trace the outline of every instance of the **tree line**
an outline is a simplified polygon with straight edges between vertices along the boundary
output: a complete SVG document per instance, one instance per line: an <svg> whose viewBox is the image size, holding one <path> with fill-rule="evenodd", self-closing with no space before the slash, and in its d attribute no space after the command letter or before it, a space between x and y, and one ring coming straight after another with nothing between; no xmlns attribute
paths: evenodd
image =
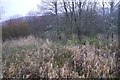
<svg viewBox="0 0 120 80"><path fill-rule="evenodd" d="M117 32L117 28L118 16L118 10L116 6L118 4L115 1L111 0L108 2L102 1L101 3L93 1L94 2L89 1L91 2L84 0L86 1L78 0L61 0L63 1L55 0L50 0L48 3L47 0L43 0L43 5L42 7L38 7L43 10L45 9L44 13L45 12L48 12L55 15L55 26L59 28L59 27L62 28L67 38L72 38L72 34L75 34L80 41L82 36L82 35L93 36L97 34L101 33L105 35L105 39L108 40L110 39L108 38L112 38L112 42L114 38L114 36ZM61 25L60 22L61 24L60 18L60 14L63 14L62 20L64 21ZM59 32L59 31L60 30L56 31ZM56 34L58 34L57 32Z"/></svg>
<svg viewBox="0 0 120 80"><path fill-rule="evenodd" d="M24 17L26 18L24 21L24 18L20 20L14 19L17 21L15 21L11 19L9 20L4 23L8 25L3 25L2 30L3 28L3 40L8 39L21 37L27 36L31 34L33 34L36 36L38 36L43 37L45 32L49 32L52 35L56 36L56 38L61 39L61 34L64 34L66 39L72 39L74 34L80 41L82 38L82 36L94 36L97 34L102 34L106 35L104 37L107 41L111 36L112 40L114 39L114 35L117 34L117 30L118 14L117 16L118 9L115 9L115 2L113 1L106 3L107 2L102 2L102 4L100 4L96 2L92 2L80 1L82 0L76 1L72 0L64 1L60 2L56 0L51 0L50 2L44 1L42 6L43 7L39 6L38 7L40 10L31 14L28 14L28 16L32 16L32 18L30 17ZM39 13L43 11L43 15L42 16L38 16L38 12ZM104 7L107 5L109 5L109 7Z"/></svg>

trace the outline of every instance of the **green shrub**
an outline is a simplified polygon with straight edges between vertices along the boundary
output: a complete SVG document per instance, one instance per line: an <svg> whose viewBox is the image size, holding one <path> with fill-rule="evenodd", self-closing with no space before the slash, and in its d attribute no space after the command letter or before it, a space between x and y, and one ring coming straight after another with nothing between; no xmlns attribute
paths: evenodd
<svg viewBox="0 0 120 80"><path fill-rule="evenodd" d="M67 40L66 45L76 45L80 44L80 40L78 39L70 39L72 40Z"/></svg>
<svg viewBox="0 0 120 80"><path fill-rule="evenodd" d="M88 43L91 45L95 45L95 46L99 45L99 41L96 37L92 37L88 39Z"/></svg>

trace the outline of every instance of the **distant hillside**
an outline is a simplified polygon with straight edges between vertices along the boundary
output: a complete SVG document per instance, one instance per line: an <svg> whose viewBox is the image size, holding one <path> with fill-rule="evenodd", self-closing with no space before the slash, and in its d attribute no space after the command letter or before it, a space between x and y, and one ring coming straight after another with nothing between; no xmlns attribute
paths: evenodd
<svg viewBox="0 0 120 80"><path fill-rule="evenodd" d="M44 37L46 33L48 35L46 36L51 35L48 37L54 36L53 38L58 38L59 34L60 36L64 34L67 38L67 39L70 38L74 37L71 35L74 35L80 38L79 36L85 35L86 36L94 36L100 33L104 33L109 35L117 32L117 24L118 20L117 13L118 13L117 8L114 12L112 18L110 14L110 13L106 11L106 16L103 16L100 12L96 11L95 12L87 10L82 10L81 16L76 12L73 16L71 12L66 13L68 14L62 13L57 15L57 16L53 14L46 14L43 16L28 16L16 18L5 21L2 22L2 29L3 35L2 33L3 40L14 38L24 37L29 35L32 34L36 37L38 36L40 37ZM112 21L112 25L111 23Z"/></svg>
<svg viewBox="0 0 120 80"><path fill-rule="evenodd" d="M37 35L44 32L49 28L51 28L47 26L52 25L54 25L53 18L54 20L54 15L50 15L50 16L48 15L46 16L31 16L21 17L13 19L12 19L5 21L2 22L2 30L3 34L2 35L4 40L8 38L8 39L13 38L18 38L20 36L24 37L25 36L32 34Z"/></svg>

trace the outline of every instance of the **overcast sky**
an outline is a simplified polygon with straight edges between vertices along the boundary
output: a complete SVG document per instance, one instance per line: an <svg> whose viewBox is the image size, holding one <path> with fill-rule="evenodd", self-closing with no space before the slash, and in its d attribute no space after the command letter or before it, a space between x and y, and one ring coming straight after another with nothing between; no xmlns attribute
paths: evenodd
<svg viewBox="0 0 120 80"><path fill-rule="evenodd" d="M12 17L16 15L24 16L30 11L37 10L37 5L40 4L41 4L41 0L0 0L1 4L0 2L0 7L2 7L5 13L1 16L4 16L1 18L6 19L8 19L6 18ZM103 0L94 0L97 1L101 1ZM109 0L105 0L103 1L108 1ZM118 0L113 0L116 1L120 1ZM45 1L49 1L51 0L47 0ZM90 1L95 1L93 0L92 0ZM91 0L87 0L89 1Z"/></svg>
<svg viewBox="0 0 120 80"><path fill-rule="evenodd" d="M4 14L2 15L4 18L8 18L13 16L16 15L24 16L30 11L37 10L37 5L40 4L41 4L41 0L0 0L1 4L2 3L0 7L2 7L4 11Z"/></svg>

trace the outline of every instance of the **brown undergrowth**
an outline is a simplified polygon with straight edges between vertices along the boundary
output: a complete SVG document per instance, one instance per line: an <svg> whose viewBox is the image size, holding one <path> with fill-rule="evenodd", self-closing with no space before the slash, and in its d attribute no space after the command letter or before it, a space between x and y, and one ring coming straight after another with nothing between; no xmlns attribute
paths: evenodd
<svg viewBox="0 0 120 80"><path fill-rule="evenodd" d="M7 41L4 43L3 44L3 77L6 78L38 78L42 77L49 78L101 78L113 78L114 76L116 67L115 62L115 57L116 51L114 48L116 47L104 47L99 47L99 48L93 45L87 45L89 44L83 45L72 46L60 45L58 46L51 42L47 40L45 41L38 39L40 40L38 40L31 36L30 36L26 39L24 39L22 38L18 40Z"/></svg>

